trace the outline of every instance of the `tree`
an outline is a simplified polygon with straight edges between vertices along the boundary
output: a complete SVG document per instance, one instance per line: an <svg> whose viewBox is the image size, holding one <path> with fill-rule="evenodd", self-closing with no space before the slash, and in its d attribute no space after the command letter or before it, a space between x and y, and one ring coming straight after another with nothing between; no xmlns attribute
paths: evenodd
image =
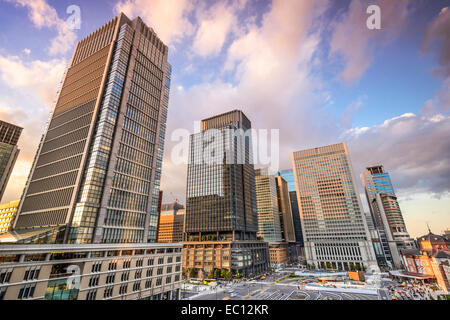
<svg viewBox="0 0 450 320"><path fill-rule="evenodd" d="M230 271L226 271L225 278L226 276L226 279L230 280L232 277L232 273Z"/></svg>
<svg viewBox="0 0 450 320"><path fill-rule="evenodd" d="M327 262L326 265L326 269L332 269L332 266L330 262Z"/></svg>
<svg viewBox="0 0 450 320"><path fill-rule="evenodd" d="M215 279L219 279L221 276L221 270L220 269L216 269L215 272Z"/></svg>
<svg viewBox="0 0 450 320"><path fill-rule="evenodd" d="M222 269L221 272L221 277L222 279L226 278L227 271L225 270L227 269Z"/></svg>
<svg viewBox="0 0 450 320"><path fill-rule="evenodd" d="M196 270L195 268L191 268L189 272L190 278L194 278L196 275Z"/></svg>

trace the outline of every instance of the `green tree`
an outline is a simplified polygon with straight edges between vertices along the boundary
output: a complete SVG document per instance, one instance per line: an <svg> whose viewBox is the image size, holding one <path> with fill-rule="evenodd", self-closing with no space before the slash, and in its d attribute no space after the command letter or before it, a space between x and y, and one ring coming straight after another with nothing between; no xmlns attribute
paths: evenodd
<svg viewBox="0 0 450 320"><path fill-rule="evenodd" d="M221 276L221 270L220 269L216 269L215 272L215 279L219 279Z"/></svg>
<svg viewBox="0 0 450 320"><path fill-rule="evenodd" d="M191 268L189 272L189 274L190 278L194 278L196 275L196 270L195 268Z"/></svg>
<svg viewBox="0 0 450 320"><path fill-rule="evenodd" d="M221 272L221 278L224 279L226 278L226 273L227 273L226 269L222 269Z"/></svg>
<svg viewBox="0 0 450 320"><path fill-rule="evenodd" d="M330 262L327 262L326 265L326 269L332 269L332 266Z"/></svg>

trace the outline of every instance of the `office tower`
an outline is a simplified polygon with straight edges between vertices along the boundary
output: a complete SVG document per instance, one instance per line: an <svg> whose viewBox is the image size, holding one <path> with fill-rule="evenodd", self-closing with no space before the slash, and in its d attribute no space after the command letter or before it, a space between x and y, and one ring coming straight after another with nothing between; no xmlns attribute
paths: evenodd
<svg viewBox="0 0 450 320"><path fill-rule="evenodd" d="M382 165L369 167L360 175L365 192L374 226L378 230L383 247L386 263L389 267L393 266L397 268L402 266L400 254L400 250L407 248L414 247L414 242L410 237L407 231L405 223L388 173L384 169Z"/></svg>
<svg viewBox="0 0 450 320"><path fill-rule="evenodd" d="M139 17L131 21L124 14L120 14L77 44L61 88L51 119L40 147L21 201L18 217L15 221L13 236L20 233L22 240L29 233L28 243L34 241L33 236L42 231L48 238L48 242L79 243L124 243L155 242L157 234L158 212L157 212L171 73L171 68L167 61L168 48Z"/></svg>
<svg viewBox="0 0 450 320"><path fill-rule="evenodd" d="M277 194L278 206L280 214L280 222L282 235L282 239L284 242L293 243L296 241L295 237L295 233L291 205L289 197L288 182L281 177L275 177Z"/></svg>
<svg viewBox="0 0 450 320"><path fill-rule="evenodd" d="M3 204L0 205L0 234L3 233L7 232L16 214L20 200L16 200L9 203Z"/></svg>
<svg viewBox="0 0 450 320"><path fill-rule="evenodd" d="M294 225L295 237L296 241L302 249L304 246L304 244L301 223L299 209L297 199L296 187L295 182L294 174L292 169L287 170L282 170L276 174L281 177L288 183L289 197L291 204L292 213Z"/></svg>
<svg viewBox="0 0 450 320"><path fill-rule="evenodd" d="M320 268L343 269L347 270L353 266L360 269L365 268L379 271L371 242L366 220L358 193L347 146L345 143L304 150L292 153L292 159L305 244L306 257L308 263Z"/></svg>
<svg viewBox="0 0 450 320"><path fill-rule="evenodd" d="M157 242L164 243L177 243L183 241L184 225L185 211L184 206L175 201L174 203L166 204L162 205L158 228L158 235Z"/></svg>
<svg viewBox="0 0 450 320"><path fill-rule="evenodd" d="M17 146L17 144L23 129L22 128L6 122L0 120L0 202L3 197L6 188L11 174L20 151Z"/></svg>
<svg viewBox="0 0 450 320"><path fill-rule="evenodd" d="M268 242L283 242L280 218L280 212L278 204L277 189L275 177L273 175L269 175L268 169L256 169L255 174L256 194L258 218L258 239Z"/></svg>
<svg viewBox="0 0 450 320"><path fill-rule="evenodd" d="M251 123L242 111L236 110L201 121L202 131L191 136L187 183L187 198L185 224L185 238L183 267L188 276L206 276L218 269L246 275L258 274L267 270L269 257L267 243L257 240L258 222L256 203L254 167L252 161L251 132Z"/></svg>

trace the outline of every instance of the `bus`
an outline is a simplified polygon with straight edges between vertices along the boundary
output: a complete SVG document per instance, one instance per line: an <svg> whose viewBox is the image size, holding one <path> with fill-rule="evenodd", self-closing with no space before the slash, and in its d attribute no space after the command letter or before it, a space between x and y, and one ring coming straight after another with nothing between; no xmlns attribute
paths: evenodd
<svg viewBox="0 0 450 320"><path fill-rule="evenodd" d="M214 279L204 279L203 282L205 285L209 285L211 282L215 282L218 280Z"/></svg>

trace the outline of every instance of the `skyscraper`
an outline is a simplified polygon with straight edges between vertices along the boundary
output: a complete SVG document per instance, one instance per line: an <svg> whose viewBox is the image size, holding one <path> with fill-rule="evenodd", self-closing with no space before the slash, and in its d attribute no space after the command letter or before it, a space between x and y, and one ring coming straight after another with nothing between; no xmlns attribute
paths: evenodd
<svg viewBox="0 0 450 320"><path fill-rule="evenodd" d="M293 217L292 212L287 181L282 178L278 176L279 177L275 177L278 203L278 206L280 214L280 221L282 236L283 241L290 243L294 243L296 241L295 236Z"/></svg>
<svg viewBox="0 0 450 320"><path fill-rule="evenodd" d="M18 141L20 136L23 129L22 128L6 122L0 120L0 201L2 199L11 174L20 151L17 146Z"/></svg>
<svg viewBox="0 0 450 320"><path fill-rule="evenodd" d="M294 175L293 170L289 169L290 170L283 170L277 173L277 175L283 178L287 182L288 186L289 194L289 198L291 203L291 207L293 219L295 236L296 241L302 249L304 246L304 244L301 223L299 209L297 199L296 187Z"/></svg>
<svg viewBox="0 0 450 320"><path fill-rule="evenodd" d="M387 265L392 265L398 268L402 266L400 254L400 250L408 248L414 247L414 242L410 237L407 231L405 223L392 184L389 173L384 170L383 166L378 166L368 167L360 176L363 184L371 215L375 228L379 233L385 256Z"/></svg>
<svg viewBox="0 0 450 320"><path fill-rule="evenodd" d="M258 217L258 238L267 242L283 242L280 211L278 203L277 188L275 177L269 174L267 169L255 169L256 194Z"/></svg>
<svg viewBox="0 0 450 320"><path fill-rule="evenodd" d="M24 238L27 232L36 236L41 231L49 236L49 242L77 243L115 243L156 242L158 216L157 211L170 84L171 68L167 61L168 48L139 17L131 21L124 14L120 14L77 44L65 77L49 124L37 154L19 209L19 213L14 225L14 231ZM29 237L28 242L35 241Z"/></svg>
<svg viewBox="0 0 450 320"><path fill-rule="evenodd" d="M209 274L215 270L220 269L247 275L264 272L268 266L268 248L265 242L257 241L258 221L256 204L255 181L255 175L252 160L251 133L251 123L242 111L235 110L202 121L202 132L191 135L187 185L187 198L185 224L185 240L183 268L191 275L202 275Z"/></svg>
<svg viewBox="0 0 450 320"><path fill-rule="evenodd" d="M377 264L366 221L357 189L347 146L344 142L343 143L305 150L292 153L292 160L297 190L298 201L300 209L307 262L321 268L327 268L347 270L353 265L360 268L364 267L373 270L378 270Z"/></svg>

